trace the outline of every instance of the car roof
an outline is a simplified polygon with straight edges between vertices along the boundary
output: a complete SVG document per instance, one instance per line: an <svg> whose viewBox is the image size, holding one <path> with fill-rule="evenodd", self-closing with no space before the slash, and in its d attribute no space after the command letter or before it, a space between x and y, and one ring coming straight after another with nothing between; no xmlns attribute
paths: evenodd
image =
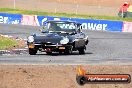
<svg viewBox="0 0 132 88"><path fill-rule="evenodd" d="M46 22L56 22L54 23L59 22L63 22L68 23L72 23L81 24L78 22L74 21L62 20L49 20Z"/></svg>

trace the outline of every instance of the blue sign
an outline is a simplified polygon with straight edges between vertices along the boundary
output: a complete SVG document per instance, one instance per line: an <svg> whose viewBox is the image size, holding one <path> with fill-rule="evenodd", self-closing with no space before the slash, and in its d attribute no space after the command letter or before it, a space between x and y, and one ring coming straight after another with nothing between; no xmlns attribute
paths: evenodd
<svg viewBox="0 0 132 88"><path fill-rule="evenodd" d="M93 30L100 30L113 31L117 31L121 32L122 30L122 28L123 22L119 21L114 21L100 20L86 19L72 18L57 17L45 16L37 16L40 26L44 25L47 20L67 20L74 21L78 22L82 24L82 28L84 29Z"/></svg>
<svg viewBox="0 0 132 88"><path fill-rule="evenodd" d="M17 14L12 14L4 13L0 13L0 23L13 24L22 24L22 25L24 24L36 26L41 26L45 25L46 21L51 20L67 20L74 21L78 22L82 24L82 28L84 29L93 30L100 30L111 31L115 31L122 32L123 24L123 22L121 21L116 21L100 20L89 19L73 18L58 17L48 16L41 16L31 15L27 15L30 17L25 17L23 20L23 16L25 15Z"/></svg>
<svg viewBox="0 0 132 88"><path fill-rule="evenodd" d="M22 15L18 14L12 14L4 13L0 13L0 23L13 24L21 24L21 21Z"/></svg>
<svg viewBox="0 0 132 88"><path fill-rule="evenodd" d="M41 26L45 25L46 21L51 20L68 20L70 18L66 18L60 17L62 18L58 17L46 16L37 16L38 22L39 20L39 25Z"/></svg>
<svg viewBox="0 0 132 88"><path fill-rule="evenodd" d="M120 31L121 33L122 29L123 22L119 21L111 21L103 20L99 20L85 19L77 19L79 20L74 19L77 21L81 23L82 23L83 30L84 29L95 30L100 30L113 31Z"/></svg>

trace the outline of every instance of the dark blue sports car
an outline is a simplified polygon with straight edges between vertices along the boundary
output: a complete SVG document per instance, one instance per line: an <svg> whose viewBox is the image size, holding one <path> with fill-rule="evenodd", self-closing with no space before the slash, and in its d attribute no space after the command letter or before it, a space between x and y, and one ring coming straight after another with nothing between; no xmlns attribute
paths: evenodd
<svg viewBox="0 0 132 88"><path fill-rule="evenodd" d="M88 36L86 36L83 32L82 34L81 28L81 24L76 22L66 21L47 21L46 24L47 25L43 27L42 32L40 35L34 34L28 37L27 43L29 50L29 54L31 55L35 55L39 49L39 51L43 51L47 53L48 54L52 54L52 52L59 52L60 54L62 53L66 54L70 54L74 51L79 51L79 54L85 54L86 46L87 45L89 41L88 40Z"/></svg>

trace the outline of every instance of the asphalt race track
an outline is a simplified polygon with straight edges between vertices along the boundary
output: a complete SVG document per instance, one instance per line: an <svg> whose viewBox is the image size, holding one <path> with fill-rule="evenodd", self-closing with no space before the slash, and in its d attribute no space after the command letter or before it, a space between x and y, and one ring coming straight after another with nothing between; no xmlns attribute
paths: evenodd
<svg viewBox="0 0 132 88"><path fill-rule="evenodd" d="M55 53L52 55L46 55L44 52L42 53L39 52L38 54L34 56L30 56L28 53L28 52L23 54L19 54L1 55L0 58L0 64L39 64L69 64L87 64L87 65L91 64L95 64L104 65L113 64L117 65L118 64L122 64L131 65L132 63L132 33L123 33L115 32L97 31L83 30L89 37L89 43L87 46L86 54L84 55L79 55L78 52L75 52L71 55L59 55L56 53ZM15 37L26 39L27 37L28 36L33 33L39 33L39 31L38 30L42 27L24 26L18 25L14 25L0 24L0 34L11 35Z"/></svg>

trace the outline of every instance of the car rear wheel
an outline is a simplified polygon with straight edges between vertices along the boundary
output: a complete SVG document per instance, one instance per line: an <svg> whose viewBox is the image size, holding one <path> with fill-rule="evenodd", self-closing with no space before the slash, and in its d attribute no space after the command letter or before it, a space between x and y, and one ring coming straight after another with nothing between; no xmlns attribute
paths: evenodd
<svg viewBox="0 0 132 88"><path fill-rule="evenodd" d="M83 47L79 49L78 48L79 54L85 54L85 51L86 47L85 46Z"/></svg>
<svg viewBox="0 0 132 88"><path fill-rule="evenodd" d="M59 51L59 54L62 54L64 52Z"/></svg>
<svg viewBox="0 0 132 88"><path fill-rule="evenodd" d="M52 55L52 52L46 52L47 55Z"/></svg>
<svg viewBox="0 0 132 88"><path fill-rule="evenodd" d="M37 51L38 50L32 49L29 48L29 54L32 55L36 55Z"/></svg>

